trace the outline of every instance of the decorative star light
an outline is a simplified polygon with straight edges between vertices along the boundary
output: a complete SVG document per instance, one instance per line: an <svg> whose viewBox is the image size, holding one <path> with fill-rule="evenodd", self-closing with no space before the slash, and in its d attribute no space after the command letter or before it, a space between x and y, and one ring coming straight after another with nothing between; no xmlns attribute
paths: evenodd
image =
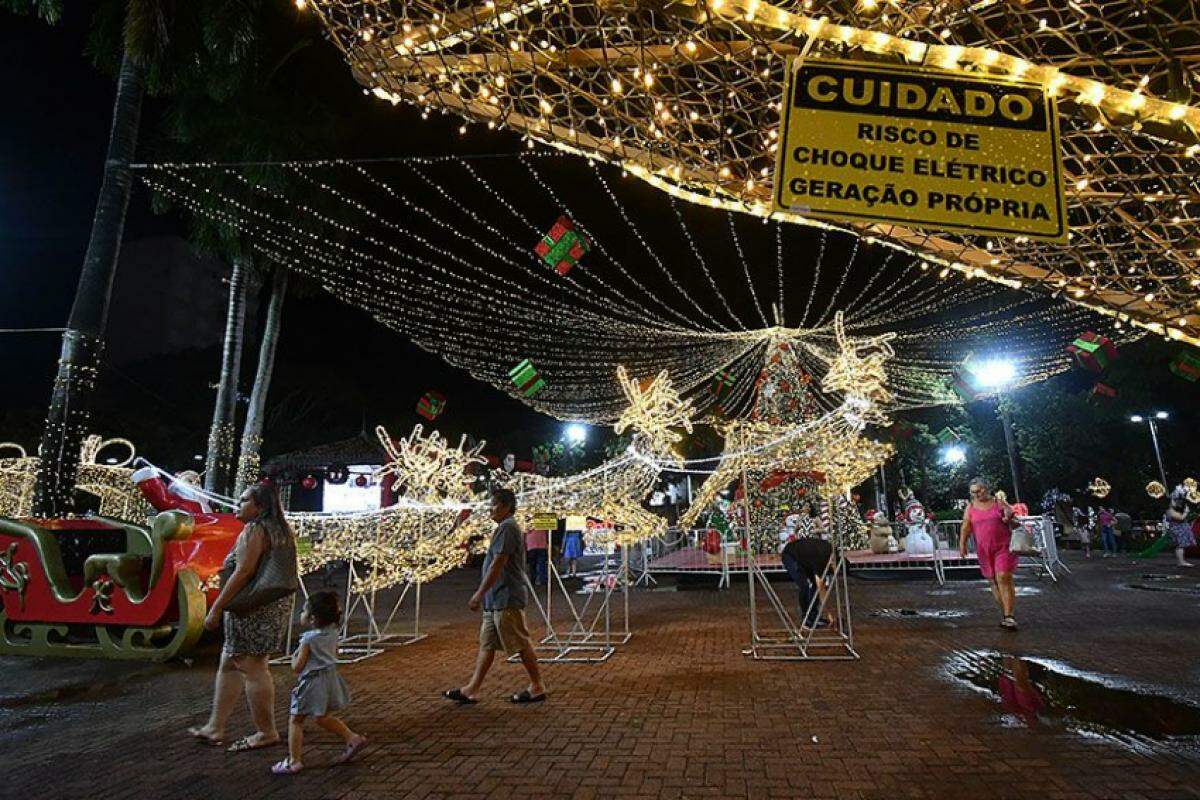
<svg viewBox="0 0 1200 800"><path fill-rule="evenodd" d="M884 365L896 355L891 342L896 336L894 332L860 339L847 336L842 311L837 311L834 321L835 335L839 350L822 380L822 389L843 393L847 419L860 428L869 423L881 425L888 425L890 421L882 407L895 399L887 385L888 377Z"/></svg>
<svg viewBox="0 0 1200 800"><path fill-rule="evenodd" d="M376 433L390 461L374 473L378 479L391 474L397 487L406 498L425 503L468 498L469 470L471 464L483 465L487 462L480 454L486 442L479 442L475 447L468 447L466 434L462 436L457 447L450 447L449 442L436 431L424 436L423 425L417 424L406 439L393 440L383 426L377 426Z"/></svg>
<svg viewBox="0 0 1200 800"><path fill-rule="evenodd" d="M665 369L652 379L635 380L630 378L624 366L619 366L617 373L618 381L629 405L612 428L619 435L631 428L640 436L654 454L661 455L669 453L672 447L682 439L682 434L673 429L680 426L689 433L693 432L692 420L694 409L690 401L682 400L673 386Z"/></svg>

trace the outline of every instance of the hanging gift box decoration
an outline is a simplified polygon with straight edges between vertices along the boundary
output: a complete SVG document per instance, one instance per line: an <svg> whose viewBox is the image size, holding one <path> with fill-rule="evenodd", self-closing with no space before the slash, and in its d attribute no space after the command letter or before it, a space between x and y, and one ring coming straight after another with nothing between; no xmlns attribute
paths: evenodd
<svg viewBox="0 0 1200 800"><path fill-rule="evenodd" d="M936 439L940 444L947 445L960 441L960 436L956 431L949 427L944 427L935 434Z"/></svg>
<svg viewBox="0 0 1200 800"><path fill-rule="evenodd" d="M1190 352L1183 352L1174 358L1170 365L1170 369L1173 374L1190 382L1195 382L1200 379L1200 355Z"/></svg>
<svg viewBox="0 0 1200 800"><path fill-rule="evenodd" d="M982 393L978 387L978 380L975 374L976 370L976 364L973 354L969 353L955 369L951 375L952 389L964 403L971 402L977 399Z"/></svg>
<svg viewBox="0 0 1200 800"><path fill-rule="evenodd" d="M964 403L974 401L980 396L980 392L972 385L970 375L965 371L960 369L954 372L952 378L952 386L953 390Z"/></svg>
<svg viewBox="0 0 1200 800"><path fill-rule="evenodd" d="M724 414L723 406L730 399L735 382L735 377L729 370L721 370L713 377L712 388L717 400L716 410L718 414Z"/></svg>
<svg viewBox="0 0 1200 800"><path fill-rule="evenodd" d="M1067 351L1078 366L1093 372L1100 372L1117 358L1117 349L1111 340L1092 331L1088 331L1082 334L1067 347Z"/></svg>
<svg viewBox="0 0 1200 800"><path fill-rule="evenodd" d="M528 398L533 396L545 387L545 382L539 375L536 369L529 360L525 359L509 371L510 380L523 395Z"/></svg>
<svg viewBox="0 0 1200 800"><path fill-rule="evenodd" d="M1115 388L1101 382L1097 382L1091 388L1090 393L1092 397L1108 398L1109 399L1117 397L1118 392Z"/></svg>
<svg viewBox="0 0 1200 800"><path fill-rule="evenodd" d="M590 249L590 241L576 230L573 222L565 216L560 216L550 230L535 247L535 251L545 264L553 268L561 275L566 275Z"/></svg>
<svg viewBox="0 0 1200 800"><path fill-rule="evenodd" d="M426 392L420 399L417 405L416 410L419 415L432 422L443 412L446 404L446 397L440 393L432 390Z"/></svg>

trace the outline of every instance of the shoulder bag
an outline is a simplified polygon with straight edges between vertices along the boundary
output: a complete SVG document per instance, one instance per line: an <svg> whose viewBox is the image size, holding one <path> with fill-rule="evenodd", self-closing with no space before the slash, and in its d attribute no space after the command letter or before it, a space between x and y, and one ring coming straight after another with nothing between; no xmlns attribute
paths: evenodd
<svg viewBox="0 0 1200 800"><path fill-rule="evenodd" d="M287 544L283 546L274 545L264 528L263 533L269 545L260 557L255 574L223 608L235 614L245 614L293 593L300 587L295 543L289 535ZM232 560L224 565L221 571L221 587L227 584L236 567Z"/></svg>

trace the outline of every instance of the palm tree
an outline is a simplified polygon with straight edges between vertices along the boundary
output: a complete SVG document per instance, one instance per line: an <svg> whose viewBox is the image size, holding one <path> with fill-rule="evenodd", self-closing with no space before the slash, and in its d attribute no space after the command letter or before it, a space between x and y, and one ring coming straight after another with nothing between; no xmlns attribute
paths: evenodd
<svg viewBox="0 0 1200 800"><path fill-rule="evenodd" d="M266 411L266 400L274 368L275 355L281 323L282 308L288 285L289 273L285 266L277 265L274 269L271 285L271 292L263 328L256 374L243 429L235 493L239 496L248 484L258 479L260 464L260 454Z"/></svg>
<svg viewBox="0 0 1200 800"><path fill-rule="evenodd" d="M236 435L236 412L243 344L248 275L248 257L232 258L232 266L229 281L229 296L222 352L221 369L208 441L204 484L208 491L221 493L229 490L229 479L233 470L234 446Z"/></svg>
<svg viewBox="0 0 1200 800"><path fill-rule="evenodd" d="M260 34L244 55L246 67L235 82L222 84L218 93L209 83L175 95L166 117L167 147L159 154L166 160L265 162L295 157L297 153L328 153L339 139L334 115L314 98L305 80L287 72L314 41L275 17L259 23ZM284 298L290 287L288 269L278 264L269 275L262 256L238 232L202 214L190 214L192 244L233 264L220 378L208 446L206 487L214 491L227 491L233 464L236 429L235 415L245 310L245 287L251 278L262 278L270 292L254 385L251 392L236 470L236 491L257 478L268 391L272 376ZM244 168L249 175L290 196L303 197L313 207L321 207L329 199L313 195L312 188L285 169L265 166ZM168 197L158 196L155 203L161 211L172 207Z"/></svg>

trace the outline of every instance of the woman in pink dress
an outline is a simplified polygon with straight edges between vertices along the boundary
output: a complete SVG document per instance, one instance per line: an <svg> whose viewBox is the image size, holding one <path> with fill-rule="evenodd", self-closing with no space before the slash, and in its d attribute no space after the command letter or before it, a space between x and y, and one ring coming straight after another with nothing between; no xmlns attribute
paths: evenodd
<svg viewBox="0 0 1200 800"><path fill-rule="evenodd" d="M1018 627L1013 614L1015 599L1013 573L1017 565L1017 555L1010 551L1011 529L1017 524L1011 507L1005 502L994 498L986 482L976 477L969 486L970 500L963 518L959 543L960 555L966 557L969 535L974 537L980 570L991 586L993 595L1002 611L1002 628L1015 631Z"/></svg>

